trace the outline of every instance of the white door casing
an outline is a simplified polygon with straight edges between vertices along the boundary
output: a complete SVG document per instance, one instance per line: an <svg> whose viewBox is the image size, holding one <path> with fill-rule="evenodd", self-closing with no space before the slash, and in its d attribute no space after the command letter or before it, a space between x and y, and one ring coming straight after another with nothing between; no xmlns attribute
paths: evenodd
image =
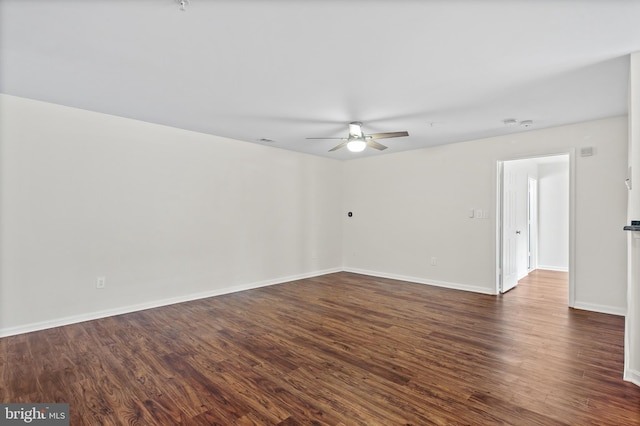
<svg viewBox="0 0 640 426"><path fill-rule="evenodd" d="M528 260L527 264L529 272L537 269L538 261L538 216L537 212L538 208L537 179L530 177L528 179L528 210L527 221L528 228L527 232L528 244L527 243L528 251Z"/></svg>

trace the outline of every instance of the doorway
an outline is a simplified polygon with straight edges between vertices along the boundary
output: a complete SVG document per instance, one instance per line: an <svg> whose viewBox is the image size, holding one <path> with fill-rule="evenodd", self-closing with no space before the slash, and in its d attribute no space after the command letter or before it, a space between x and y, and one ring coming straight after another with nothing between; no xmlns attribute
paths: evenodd
<svg viewBox="0 0 640 426"><path fill-rule="evenodd" d="M572 271L574 263L574 188L575 184L573 152L497 161L497 204L496 227L497 231L496 270L496 294L504 293L512 289L533 270L540 269L569 272L569 296L568 305L573 307L575 290Z"/></svg>

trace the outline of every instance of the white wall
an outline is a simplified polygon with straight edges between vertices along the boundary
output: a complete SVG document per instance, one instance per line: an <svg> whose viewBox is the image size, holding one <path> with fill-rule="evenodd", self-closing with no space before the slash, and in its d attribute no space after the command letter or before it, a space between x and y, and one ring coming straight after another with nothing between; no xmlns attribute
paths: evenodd
<svg viewBox="0 0 640 426"><path fill-rule="evenodd" d="M488 293L495 293L495 251L496 161L595 147L595 157L576 157L576 306L621 314L626 309L626 235L619 230L626 219L624 182L627 162L627 119L617 118L345 162L341 162L202 134L8 96L0 96L0 335L134 309L344 269ZM488 219L468 218L470 207L489 211ZM95 290L95 277L107 276L107 289Z"/></svg>
<svg viewBox="0 0 640 426"><path fill-rule="evenodd" d="M344 263L347 270L443 285L486 293L495 293L496 197L496 161L565 152L587 146L594 147L596 156L575 158L576 198L576 259L575 263L576 307L620 314L626 312L626 237L620 228L626 219L626 195L623 183L627 166L627 117L621 117L419 150L349 161L345 167L345 209L355 212L352 218L344 217ZM490 209L489 219L469 219L468 212L471 207ZM430 265L430 257L437 257L437 266Z"/></svg>
<svg viewBox="0 0 640 426"><path fill-rule="evenodd" d="M539 237L538 268L543 269L568 271L569 263L569 161L547 164L540 164L538 169L539 219Z"/></svg>
<svg viewBox="0 0 640 426"><path fill-rule="evenodd" d="M3 95L0 99L0 236L0 336L118 312L318 274L341 268L342 162L116 117ZM96 276L107 276L106 289L96 290Z"/></svg>
<svg viewBox="0 0 640 426"><path fill-rule="evenodd" d="M351 271L438 284L445 286L490 293L494 290L488 279L493 275L493 240L495 236L492 219L471 219L468 214L471 208L490 210L493 203L492 197L495 162L477 161L475 144L457 144L349 161L345 167L345 210L353 211L353 218L344 217L344 262L346 269ZM430 264L432 256L437 259L435 266Z"/></svg>
<svg viewBox="0 0 640 426"><path fill-rule="evenodd" d="M631 381L640 387L640 232L627 232L628 256L628 288L628 311L626 319L625 338L625 379ZM628 193L628 224L632 220L640 220L640 52L631 55L630 68L629 101L629 136L628 153L629 159L628 163L632 171L632 188Z"/></svg>

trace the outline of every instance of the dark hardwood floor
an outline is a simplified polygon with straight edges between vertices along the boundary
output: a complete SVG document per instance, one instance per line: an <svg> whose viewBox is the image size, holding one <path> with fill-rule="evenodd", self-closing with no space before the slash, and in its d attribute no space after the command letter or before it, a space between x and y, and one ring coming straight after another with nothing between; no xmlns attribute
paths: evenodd
<svg viewBox="0 0 640 426"><path fill-rule="evenodd" d="M346 273L336 274L0 339L0 401L5 402L69 402L72 425L114 424L163 425L425 425L432 424L477 425L503 424L514 425L640 425L640 388L622 380L624 317L567 309L567 274L537 270L504 296L489 296Z"/></svg>

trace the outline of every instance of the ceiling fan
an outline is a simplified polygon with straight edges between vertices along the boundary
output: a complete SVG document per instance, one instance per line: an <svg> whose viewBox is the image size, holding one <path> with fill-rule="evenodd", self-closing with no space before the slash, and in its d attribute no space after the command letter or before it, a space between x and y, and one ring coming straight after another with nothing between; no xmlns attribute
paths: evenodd
<svg viewBox="0 0 640 426"><path fill-rule="evenodd" d="M351 152L362 152L367 146L379 150L385 150L387 147L379 143L374 139L391 138L409 136L407 131L392 132L369 134L364 134L362 130L362 122L351 122L349 125L349 134L347 138L328 138L324 137L308 138L306 139L337 139L343 141L339 144L328 151L331 152L346 146Z"/></svg>

